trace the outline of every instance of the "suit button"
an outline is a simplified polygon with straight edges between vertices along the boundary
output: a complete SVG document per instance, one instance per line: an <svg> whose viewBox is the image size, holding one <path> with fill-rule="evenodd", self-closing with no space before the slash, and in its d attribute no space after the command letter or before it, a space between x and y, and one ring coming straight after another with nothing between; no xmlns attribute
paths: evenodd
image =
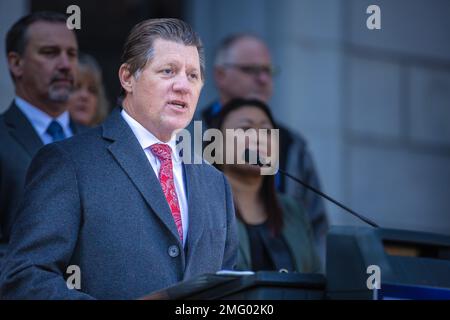
<svg viewBox="0 0 450 320"><path fill-rule="evenodd" d="M168 248L168 253L170 257L174 258L178 256L180 252L180 251L177 245L173 245Z"/></svg>

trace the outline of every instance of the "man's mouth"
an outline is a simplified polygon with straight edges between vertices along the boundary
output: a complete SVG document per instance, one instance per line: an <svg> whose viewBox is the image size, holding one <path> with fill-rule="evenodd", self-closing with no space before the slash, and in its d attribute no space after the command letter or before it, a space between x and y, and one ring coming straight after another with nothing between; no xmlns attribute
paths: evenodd
<svg viewBox="0 0 450 320"><path fill-rule="evenodd" d="M50 82L53 83L61 83L72 84L73 82L73 78L69 77L62 77L60 78L55 78Z"/></svg>
<svg viewBox="0 0 450 320"><path fill-rule="evenodd" d="M188 106L186 102L179 100L172 100L168 102L168 105L175 108L176 109L182 110L187 108L187 106Z"/></svg>
<svg viewBox="0 0 450 320"><path fill-rule="evenodd" d="M56 80L54 80L53 79L52 84L55 85L72 86L72 82L68 79L60 79Z"/></svg>

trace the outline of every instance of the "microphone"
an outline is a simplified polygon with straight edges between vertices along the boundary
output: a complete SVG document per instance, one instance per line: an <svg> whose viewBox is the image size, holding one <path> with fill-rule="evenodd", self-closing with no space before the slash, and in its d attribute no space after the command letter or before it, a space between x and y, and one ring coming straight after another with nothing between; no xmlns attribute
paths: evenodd
<svg viewBox="0 0 450 320"><path fill-rule="evenodd" d="M358 213L344 205L317 189L300 180L299 178L293 176L287 172L279 168L279 172L300 184L306 188L310 190L324 198L343 209L359 219L364 222L372 226L372 227L379 228L379 225L374 222L368 218ZM256 152L254 151L250 151L247 147L244 152L244 159L247 164L256 165L260 167L267 166L267 161ZM249 158L256 159L256 164L250 163Z"/></svg>

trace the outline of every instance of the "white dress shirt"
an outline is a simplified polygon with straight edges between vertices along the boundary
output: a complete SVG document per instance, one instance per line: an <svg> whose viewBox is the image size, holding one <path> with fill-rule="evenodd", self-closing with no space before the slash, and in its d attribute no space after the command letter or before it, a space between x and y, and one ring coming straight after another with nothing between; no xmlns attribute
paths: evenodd
<svg viewBox="0 0 450 320"><path fill-rule="evenodd" d="M178 199L181 215L183 234L183 247L185 244L188 231L188 209L186 193L183 176L183 165L181 160L176 151L176 138L174 137L167 143L162 142L133 118L123 109L121 112L122 117L130 127L139 142L140 145L144 151L159 181L160 160L151 152L150 147L154 144L165 144L169 145L172 151L172 160L174 183Z"/></svg>
<svg viewBox="0 0 450 320"><path fill-rule="evenodd" d="M63 112L59 117L53 118L44 112L23 99L16 96L15 98L15 102L17 106L25 115L31 123L33 127L44 144L44 145L53 142L52 137L46 132L48 127L52 120L57 121L62 127L66 138L72 137L73 133L70 127L70 117L68 111Z"/></svg>

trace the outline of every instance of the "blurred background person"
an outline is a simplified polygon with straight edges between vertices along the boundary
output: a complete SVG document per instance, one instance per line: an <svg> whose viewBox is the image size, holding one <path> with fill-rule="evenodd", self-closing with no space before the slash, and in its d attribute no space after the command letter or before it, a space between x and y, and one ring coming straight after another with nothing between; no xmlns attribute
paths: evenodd
<svg viewBox="0 0 450 320"><path fill-rule="evenodd" d="M244 33L237 33L229 36L222 40L217 50L214 65L214 80L219 93L219 98L201 111L201 119L205 127L216 127L220 112L231 99L242 98L258 99L266 103L270 100L273 94L274 77L276 70L273 65L271 55L267 44L256 35ZM299 133L280 125L280 156L279 163L280 167L313 187L320 189L319 176L305 138ZM315 245L324 266L325 254L325 241L328 228L328 220L323 199L311 191L289 180L281 174L276 174L275 179L275 185L278 191L291 195L295 199L304 207L308 218L312 226L315 240ZM276 105L273 109L276 116L279 109Z"/></svg>
<svg viewBox="0 0 450 320"><path fill-rule="evenodd" d="M316 253L310 222L303 207L293 198L276 191L274 175L261 175L259 166L245 164L233 164L216 165L219 169L223 171L231 185L234 197L238 226L239 247L237 269L242 270L266 271L270 270L311 273L320 271L320 262ZM233 99L226 104L219 114L217 125L224 135L227 129L276 129L277 127L267 105L259 100ZM257 151L263 156L272 150L269 138L266 145L263 141ZM225 141L224 153L235 147L231 141Z"/></svg>
<svg viewBox="0 0 450 320"><path fill-rule="evenodd" d="M103 121L109 112L109 104L105 94L101 68L93 56L84 53L80 53L79 56L75 89L70 98L69 103L69 109L71 117L76 121L84 125L91 127L98 125Z"/></svg>
<svg viewBox="0 0 450 320"><path fill-rule="evenodd" d="M17 20L8 30L5 41L9 74L14 84L14 96L9 107L0 117L0 265L10 237L10 231L14 222L17 206L22 196L25 183L26 172L32 158L40 148L47 144L67 138L83 130L83 126L76 123L70 118L68 110L68 100L73 89L77 63L78 45L75 32L66 28L66 15L55 12L47 11L40 11L24 16Z"/></svg>

